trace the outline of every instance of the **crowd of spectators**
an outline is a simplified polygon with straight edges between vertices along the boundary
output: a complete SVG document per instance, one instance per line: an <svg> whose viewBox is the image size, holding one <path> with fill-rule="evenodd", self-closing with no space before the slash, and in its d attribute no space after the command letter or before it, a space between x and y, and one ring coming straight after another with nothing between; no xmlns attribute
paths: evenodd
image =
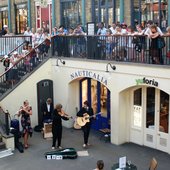
<svg viewBox="0 0 170 170"><path fill-rule="evenodd" d="M161 29L157 24L150 20L143 25L136 23L135 27L129 26L125 23L118 22L108 26L107 28L103 22L97 24L96 34L93 36L98 36L98 42L93 42L97 44L94 48L99 49L98 55L104 55L107 57L102 57L100 58L119 60L124 61L128 60L129 61L134 61L138 58L142 62L146 63L144 55L147 46L149 46L149 54L151 57L151 62L149 63L156 64L162 64L164 63L162 55L162 50L166 44L159 46L160 43L166 43L159 37L166 36L170 36L170 26L165 29L161 30ZM62 25L58 28L57 27L53 28L52 33L53 36L77 36L82 37L87 34L81 24L78 24L75 28L69 27L71 28L67 29ZM73 56L77 53L82 54L86 51L85 44L88 44L86 39L81 38L79 41L70 41L65 43L66 48L62 49L68 49L69 53L69 56ZM61 55L66 52L60 48L63 46L61 37L58 41L58 47L56 48L59 55ZM61 45L59 48L59 43ZM63 51L63 53L60 52ZM68 51L67 54L68 56Z"/></svg>
<svg viewBox="0 0 170 170"><path fill-rule="evenodd" d="M158 46L158 42L161 36L165 35L168 36L170 35L170 27L167 27L166 32L163 32L153 21L149 20L145 25L141 25L137 23L134 28L131 26L124 23L117 22L110 25L106 28L104 23L98 23L95 36L99 36L95 47L99 51L98 55L106 54L106 59L113 59L126 61L127 59L131 61L135 60L136 56L138 56L141 62L146 62L144 55L146 47L146 37L150 38L149 51L149 55L151 56L153 64L163 64L162 49ZM3 64L6 70L10 69L20 58L24 57L25 70L30 72L39 60L38 55L42 53L45 55L47 55L50 44L48 43L42 43L44 40L49 39L53 36L78 36L85 37L77 40L67 42L67 48L64 48L66 44L62 44L62 39L58 39L57 46L57 51L60 56L64 51L68 50L70 55L74 56L76 52L77 53L82 54L86 52L85 44L87 43L87 38L85 38L87 34L81 24L77 24L75 28L71 27L67 29L62 25L58 27L54 27L50 36L49 33L46 29L42 28L42 29L38 28L35 32L35 29L27 27L23 35L32 37L32 42L26 42L24 46L21 54L16 54L15 55L16 51L9 56L4 56ZM0 36L7 35L12 35L8 30L8 26L4 24L3 30L0 32ZM15 77L13 73L12 73L7 76L12 82ZM34 47L39 46L35 51ZM139 38L135 36L143 36ZM15 66L14 68L10 70L15 70ZM29 52L30 54L26 56ZM17 55L17 57L14 56ZM13 72L17 71L12 71Z"/></svg>

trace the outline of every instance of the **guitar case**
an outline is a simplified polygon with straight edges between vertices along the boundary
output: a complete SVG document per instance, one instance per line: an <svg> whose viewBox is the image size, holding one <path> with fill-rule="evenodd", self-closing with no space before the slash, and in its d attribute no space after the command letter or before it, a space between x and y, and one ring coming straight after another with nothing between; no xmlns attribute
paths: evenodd
<svg viewBox="0 0 170 170"><path fill-rule="evenodd" d="M62 149L54 151L47 152L44 154L46 159L49 160L53 159L55 160L70 159L76 159L77 157L77 151L73 148L66 148Z"/></svg>

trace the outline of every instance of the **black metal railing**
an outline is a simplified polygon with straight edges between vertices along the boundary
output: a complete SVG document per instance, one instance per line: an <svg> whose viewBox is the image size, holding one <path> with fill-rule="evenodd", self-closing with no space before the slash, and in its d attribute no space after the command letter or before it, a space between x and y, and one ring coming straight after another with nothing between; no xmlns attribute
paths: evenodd
<svg viewBox="0 0 170 170"><path fill-rule="evenodd" d="M138 63L155 64L159 64L170 65L170 36L163 36L162 39L160 37L155 39L151 39L146 36L142 36L134 35L136 36L126 35L116 35L114 36L56 36L52 37L52 55L55 55L65 57L80 58L84 58L98 60L109 60L123 62L133 62ZM160 42L163 39L164 46L160 47Z"/></svg>
<svg viewBox="0 0 170 170"><path fill-rule="evenodd" d="M42 42L42 43L38 45L25 55L21 58L10 68L1 75L0 76L0 97L10 89L11 89L18 83L19 83L22 78L23 77L27 74L30 73L41 64L43 60L49 58L48 51L50 46L49 45L50 40L47 39Z"/></svg>
<svg viewBox="0 0 170 170"><path fill-rule="evenodd" d="M4 36L0 37L0 56L9 55L11 52L16 50L17 51L19 52L17 53L21 53L23 48L22 47L22 46L26 41L32 43L32 36Z"/></svg>

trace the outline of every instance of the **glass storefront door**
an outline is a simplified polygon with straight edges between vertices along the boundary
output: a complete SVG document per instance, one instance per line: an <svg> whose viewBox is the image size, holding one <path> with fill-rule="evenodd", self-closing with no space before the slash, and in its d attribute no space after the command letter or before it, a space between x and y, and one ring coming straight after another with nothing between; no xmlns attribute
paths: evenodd
<svg viewBox="0 0 170 170"><path fill-rule="evenodd" d="M170 149L168 152L169 146L169 96L170 95L165 92L160 90L153 87L143 87L133 91L133 113L131 127L131 135L130 140L135 143L139 143L144 145L150 147L164 151L170 153ZM133 130L136 129L136 131ZM142 138L140 137L143 136Z"/></svg>
<svg viewBox="0 0 170 170"><path fill-rule="evenodd" d="M92 128L96 129L107 128L110 126L110 91L107 89L108 88L99 82L93 79L87 78L86 78L80 81L80 107L82 107L84 101L87 100L91 103L91 107L93 108L94 114L101 113L97 118L92 125Z"/></svg>

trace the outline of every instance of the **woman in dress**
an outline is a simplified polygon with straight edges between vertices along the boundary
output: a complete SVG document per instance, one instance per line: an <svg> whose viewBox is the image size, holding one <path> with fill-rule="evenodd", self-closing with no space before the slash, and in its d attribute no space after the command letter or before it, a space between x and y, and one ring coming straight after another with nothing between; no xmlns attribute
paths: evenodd
<svg viewBox="0 0 170 170"><path fill-rule="evenodd" d="M31 124L30 115L32 115L32 108L29 104L28 100L26 100L23 102L23 106L21 106L19 113L19 117L21 114L21 123L23 130L24 146L26 150L28 147L28 140L29 134L31 138L32 134L32 129Z"/></svg>

